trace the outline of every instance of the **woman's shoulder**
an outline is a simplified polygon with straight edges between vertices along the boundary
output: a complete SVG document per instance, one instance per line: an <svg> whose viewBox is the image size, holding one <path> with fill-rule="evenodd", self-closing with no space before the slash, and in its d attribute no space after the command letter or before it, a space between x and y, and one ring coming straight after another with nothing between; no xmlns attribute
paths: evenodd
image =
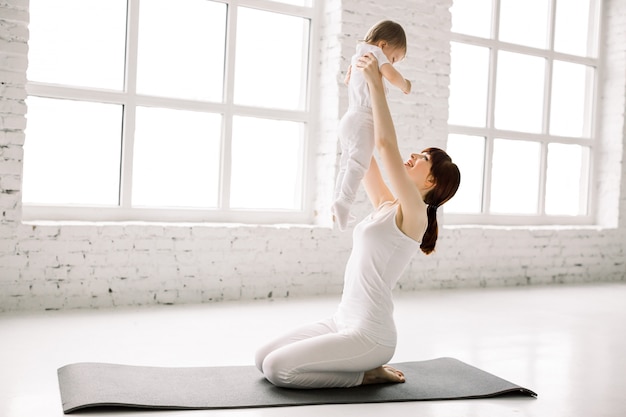
<svg viewBox="0 0 626 417"><path fill-rule="evenodd" d="M428 219L425 206L419 206L407 208L398 203L398 206L396 218L396 223L398 227L403 233L417 242L421 242L428 225Z"/></svg>

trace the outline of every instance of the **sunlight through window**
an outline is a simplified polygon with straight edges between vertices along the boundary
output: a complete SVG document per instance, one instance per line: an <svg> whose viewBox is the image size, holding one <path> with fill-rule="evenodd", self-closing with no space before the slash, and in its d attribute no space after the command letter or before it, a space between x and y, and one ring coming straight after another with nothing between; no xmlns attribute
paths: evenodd
<svg viewBox="0 0 626 417"><path fill-rule="evenodd" d="M221 116L216 114L165 109L137 107L133 169L132 206L169 207L217 207L219 185Z"/></svg>
<svg viewBox="0 0 626 417"><path fill-rule="evenodd" d="M231 207L250 209L268 208L293 210L300 206L302 168L301 164L303 151L303 135L304 127L302 123L243 117L235 117L233 125L233 160L238 162L233 164L231 202Z"/></svg>
<svg viewBox="0 0 626 417"><path fill-rule="evenodd" d="M26 131L28 138L24 145L25 158L24 163L23 202L28 203L59 205L100 205L113 206L118 204L119 193L121 113L123 109L118 105L30 97L27 102L28 106L28 123Z"/></svg>
<svg viewBox="0 0 626 417"><path fill-rule="evenodd" d="M152 0L141 2L137 57L138 61L137 72L137 92L143 94L213 101L221 101L223 92L227 8L225 4L202 0L186 0L185 7L181 7L168 0ZM167 30L162 27L167 20Z"/></svg>
<svg viewBox="0 0 626 417"><path fill-rule="evenodd" d="M480 213L482 208L483 183L484 173L485 147L485 138L481 137L464 135L450 135L448 139L447 151L453 156L453 160L458 166L462 176L462 180L458 190L454 197L444 205L445 212Z"/></svg>
<svg viewBox="0 0 626 417"><path fill-rule="evenodd" d="M23 200L27 215L30 207L43 207L57 219L105 218L125 220L144 219L263 222L310 222L307 170L313 166L309 152L311 36L316 9L313 0L270 0L251 7L234 1L190 0L178 3L165 0L61 0L55 1L31 0L30 11L28 126L26 143ZM100 206L101 211L81 211L65 206Z"/></svg>
<svg viewBox="0 0 626 417"><path fill-rule="evenodd" d="M29 34L29 61L27 75L30 81L107 89L122 90L124 79L124 61L126 21L126 0L59 0L55 1L43 0L31 0L29 10L30 15Z"/></svg>
<svg viewBox="0 0 626 417"><path fill-rule="evenodd" d="M594 116L597 99L596 85L599 63L597 56L600 0L497 0L454 0L451 10L452 20L448 150L462 170L462 182L457 195L445 208L449 220L456 223L505 224L589 224L593 222L591 206L592 196L590 186L594 132Z"/></svg>

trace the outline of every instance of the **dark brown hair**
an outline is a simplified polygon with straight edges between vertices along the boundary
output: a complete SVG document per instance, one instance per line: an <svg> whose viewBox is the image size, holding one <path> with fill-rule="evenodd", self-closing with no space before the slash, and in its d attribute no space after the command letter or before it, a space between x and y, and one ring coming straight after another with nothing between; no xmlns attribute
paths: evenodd
<svg viewBox="0 0 626 417"><path fill-rule="evenodd" d="M446 152L438 148L428 148L422 151L430 155L432 165L430 172L434 180L435 184L431 190L425 195L424 202L428 205L427 209L428 225L420 246L420 248L425 254L429 254L434 251L438 236L437 209L454 196L460 184L461 175L457 166Z"/></svg>
<svg viewBox="0 0 626 417"><path fill-rule="evenodd" d="M389 20L384 20L377 23L369 29L363 41L369 44L375 44L381 41L386 41L388 45L394 48L399 48L406 51L407 47L407 43L405 31L400 24Z"/></svg>

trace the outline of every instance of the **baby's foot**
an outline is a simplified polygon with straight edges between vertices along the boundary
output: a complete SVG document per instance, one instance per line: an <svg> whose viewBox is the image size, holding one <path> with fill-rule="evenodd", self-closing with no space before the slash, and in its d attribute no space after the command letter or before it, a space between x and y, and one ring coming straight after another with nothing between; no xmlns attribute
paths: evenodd
<svg viewBox="0 0 626 417"><path fill-rule="evenodd" d="M336 221L338 225L340 232L345 230L350 219L353 218L350 214L350 205L344 201L340 199L336 200L331 209L331 211L333 214L334 221Z"/></svg>

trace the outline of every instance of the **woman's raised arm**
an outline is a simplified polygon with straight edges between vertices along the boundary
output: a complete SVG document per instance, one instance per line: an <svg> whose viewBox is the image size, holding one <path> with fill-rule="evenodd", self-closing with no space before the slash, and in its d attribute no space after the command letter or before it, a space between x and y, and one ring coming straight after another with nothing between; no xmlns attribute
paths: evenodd
<svg viewBox="0 0 626 417"><path fill-rule="evenodd" d="M388 176L393 192L400 203L401 211L401 222L400 227L403 232L416 240L420 240L427 224L426 205L423 200L420 192L407 173L405 165L400 153L394 125L386 98L381 74L375 56L368 54L358 59L357 68L363 72L368 84L372 103L375 143L384 169Z"/></svg>
<svg viewBox="0 0 626 417"><path fill-rule="evenodd" d="M362 181L364 185L364 188L374 208L378 208L383 202L389 201L393 201L395 198L385 183L375 158L372 156L370 165L364 176Z"/></svg>

